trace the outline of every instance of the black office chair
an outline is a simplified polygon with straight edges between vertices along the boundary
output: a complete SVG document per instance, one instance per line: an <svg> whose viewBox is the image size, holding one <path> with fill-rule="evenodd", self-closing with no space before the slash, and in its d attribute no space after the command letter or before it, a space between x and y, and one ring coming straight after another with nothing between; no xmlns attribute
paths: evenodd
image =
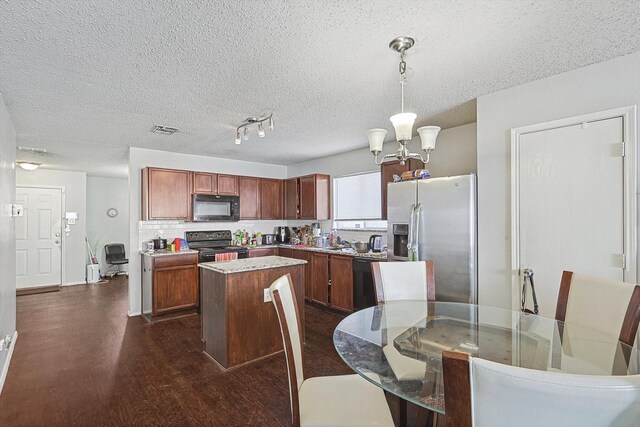
<svg viewBox="0 0 640 427"><path fill-rule="evenodd" d="M108 244L103 248L105 249L106 261L109 267L117 266L117 271L107 272L106 276L111 277L115 275L129 275L126 271L121 270L121 265L128 264L128 260L126 257L124 246L123 244Z"/></svg>

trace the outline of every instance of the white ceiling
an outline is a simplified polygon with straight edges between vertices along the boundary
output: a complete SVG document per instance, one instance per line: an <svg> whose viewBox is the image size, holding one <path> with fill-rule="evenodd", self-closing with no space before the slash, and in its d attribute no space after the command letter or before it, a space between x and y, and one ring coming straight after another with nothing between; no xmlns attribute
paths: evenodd
<svg viewBox="0 0 640 427"><path fill-rule="evenodd" d="M88 171L95 175L125 175L127 150L130 146L286 165L366 146L365 130L385 126L394 135L387 117L399 111L398 56L386 46L397 35L411 35L419 41L408 53L407 109L418 114L418 124L434 124L446 128L475 121L475 98L480 95L640 50L640 1L521 1L517 0L469 1L289 1L221 0L213 2L177 0L134 1L60 0L39 2L1 2L0 7L0 87L18 135L18 145L46 148L52 155L39 159L46 167ZM276 129L261 141L253 133L250 140L237 147L233 142L235 127L247 117L274 112ZM153 123L180 128L172 137L150 133ZM31 157L18 152L19 160Z"/></svg>

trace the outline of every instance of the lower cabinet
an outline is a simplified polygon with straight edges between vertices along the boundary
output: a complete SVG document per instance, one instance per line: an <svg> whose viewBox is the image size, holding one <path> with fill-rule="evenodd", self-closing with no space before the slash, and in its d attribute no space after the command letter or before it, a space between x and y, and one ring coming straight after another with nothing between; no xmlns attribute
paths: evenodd
<svg viewBox="0 0 640 427"><path fill-rule="evenodd" d="M353 258L348 256L330 255L330 301L331 307L345 311L353 312L353 267L352 269Z"/></svg>
<svg viewBox="0 0 640 427"><path fill-rule="evenodd" d="M151 257L151 262L145 262L143 273L143 294L147 291L147 295L143 295L143 300L148 300L150 306L143 314L154 316L177 311L197 308L199 304L199 282L197 262L198 262L198 254L186 254L182 255L171 255Z"/></svg>
<svg viewBox="0 0 640 427"><path fill-rule="evenodd" d="M278 255L284 257L293 258L293 251L292 249L280 247L279 249L278 247Z"/></svg>
<svg viewBox="0 0 640 427"><path fill-rule="evenodd" d="M314 302L324 305L329 305L329 255L322 253L311 253L311 282L309 288L309 299Z"/></svg>
<svg viewBox="0 0 640 427"><path fill-rule="evenodd" d="M305 296L305 300L309 300L311 291L310 289L312 277L311 254L310 252L302 250L293 250L292 257L298 259L308 261L305 267L304 282Z"/></svg>
<svg viewBox="0 0 640 427"><path fill-rule="evenodd" d="M278 255L278 248L253 248L248 251L248 257L251 258L256 257L273 256Z"/></svg>

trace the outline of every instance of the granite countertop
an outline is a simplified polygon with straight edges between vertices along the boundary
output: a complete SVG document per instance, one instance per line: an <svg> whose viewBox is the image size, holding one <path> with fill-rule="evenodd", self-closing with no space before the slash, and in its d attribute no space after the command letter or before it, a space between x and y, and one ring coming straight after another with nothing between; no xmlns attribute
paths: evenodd
<svg viewBox="0 0 640 427"><path fill-rule="evenodd" d="M162 256L179 255L194 254L198 254L198 251L193 249L185 249L187 250L175 251L160 250L148 251L140 251L140 255L141 254L145 256L155 257Z"/></svg>
<svg viewBox="0 0 640 427"><path fill-rule="evenodd" d="M346 256L367 258L387 260L387 256L386 252L377 253L371 252L363 253L359 253L354 250L350 251L345 251L338 249L319 248L311 246L289 245L280 245L280 247L285 248L289 248L295 250L303 250L338 255L342 255Z"/></svg>
<svg viewBox="0 0 640 427"><path fill-rule="evenodd" d="M240 273L242 272L266 269L302 265L308 263L304 260L275 256L265 256L267 257L248 258L229 261L211 262L197 264L199 267L209 269L224 274Z"/></svg>

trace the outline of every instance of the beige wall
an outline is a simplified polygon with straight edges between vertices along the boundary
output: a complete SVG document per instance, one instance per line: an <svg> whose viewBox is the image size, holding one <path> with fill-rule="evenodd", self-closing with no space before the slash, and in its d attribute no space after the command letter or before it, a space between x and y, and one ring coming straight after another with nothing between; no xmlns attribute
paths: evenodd
<svg viewBox="0 0 640 427"><path fill-rule="evenodd" d="M511 202L510 129L517 127L571 117L640 103L640 52L596 64L480 97L477 102L477 148L479 216L479 304L510 307L512 299L511 278Z"/></svg>

